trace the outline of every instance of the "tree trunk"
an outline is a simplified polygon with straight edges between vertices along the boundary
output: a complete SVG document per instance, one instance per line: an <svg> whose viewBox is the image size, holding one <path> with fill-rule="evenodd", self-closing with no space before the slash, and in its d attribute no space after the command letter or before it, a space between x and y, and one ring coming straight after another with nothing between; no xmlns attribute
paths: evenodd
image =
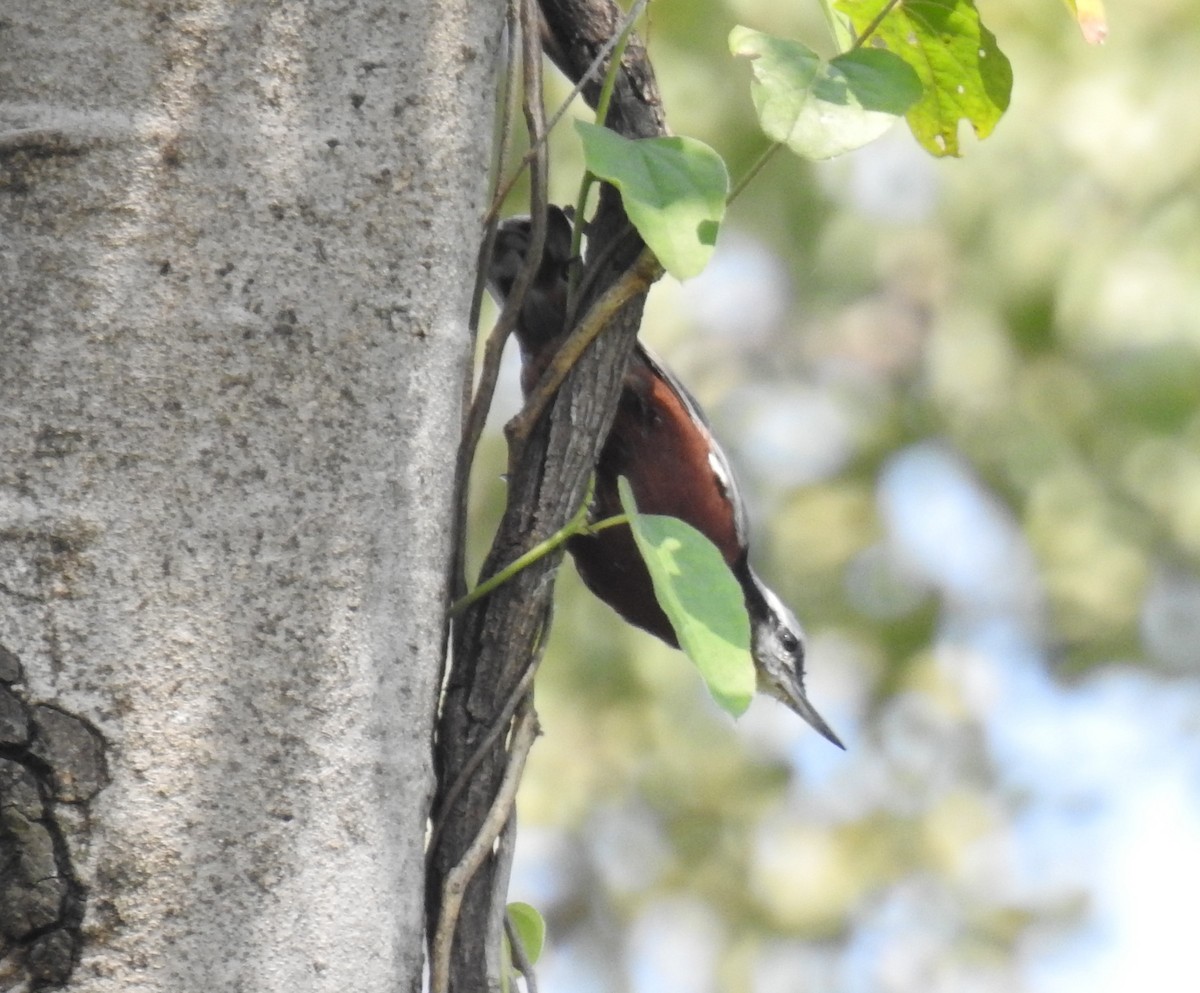
<svg viewBox="0 0 1200 993"><path fill-rule="evenodd" d="M0 492L0 989L64 982L72 989L127 991L419 990L422 964L423 854L453 521L453 469L470 348L466 322L486 173L499 7L461 2L170 3L74 4L33 0L7 6L0 38Z"/></svg>
<svg viewBox="0 0 1200 993"><path fill-rule="evenodd" d="M442 981L451 993L492 993L502 988L500 927L515 818L501 797L503 780L519 767L517 742L532 711L532 692L521 688L537 663L549 624L554 579L562 549L532 564L466 611L455 630L455 665L446 686L437 742L440 782L430 860L429 932L454 941L434 949L432 975L435 992ZM618 193L605 185L589 224L586 268L582 283L592 287L581 301L581 314L614 284L630 276L630 294L574 366L524 442L510 447L507 506L480 576L487 578L566 525L584 501L593 470L614 416L650 280L657 278L656 265L638 264L643 242L632 233ZM608 41L617 35L624 12L611 0L539 0L543 30L526 59L537 58L543 44L570 80L582 80ZM631 34L615 79L608 124L629 138L666 133L656 81L640 39ZM464 866L477 865L462 891L460 908L448 914L442 898L458 887ZM495 847L483 844L500 821L506 821L505 838ZM506 709L520 694L524 691L529 714ZM585 99L594 103L600 87L592 83L584 88ZM494 733L510 728L511 738ZM473 854L486 853L477 864Z"/></svg>

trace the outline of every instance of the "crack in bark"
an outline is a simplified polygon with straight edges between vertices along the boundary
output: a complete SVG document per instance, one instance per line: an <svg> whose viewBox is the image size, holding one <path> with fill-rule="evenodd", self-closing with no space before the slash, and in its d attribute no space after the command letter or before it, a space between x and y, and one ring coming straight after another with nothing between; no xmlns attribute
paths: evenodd
<svg viewBox="0 0 1200 993"><path fill-rule="evenodd" d="M79 959L87 891L73 868L70 845L79 845L78 827L64 828L57 809L64 804L82 808L109 782L104 760L105 742L97 730L88 721L50 704L32 703L12 685L23 678L19 661L12 652L0 646L0 777L0 978L19 980L29 991L67 983Z"/></svg>

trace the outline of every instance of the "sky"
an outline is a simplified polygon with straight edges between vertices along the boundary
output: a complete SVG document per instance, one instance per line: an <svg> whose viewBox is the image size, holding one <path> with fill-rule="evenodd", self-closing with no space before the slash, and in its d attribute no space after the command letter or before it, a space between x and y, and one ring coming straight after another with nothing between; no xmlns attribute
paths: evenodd
<svg viewBox="0 0 1200 993"><path fill-rule="evenodd" d="M1082 929L1031 939L1022 960L1026 988L1037 993L1124 993L1133 989L1194 989L1196 971L1190 942L1200 877L1200 687L1194 679L1166 680L1128 665L1099 670L1074 686L1053 682L1034 631L1021 632L1021 619L1036 625L1036 603L1023 603L1038 581L1018 527L950 452L923 445L898 454L884 473L880 489L884 513L901 554L954 605L939 638L938 661L983 724L1002 786L1028 797L1016 825L1012 883L1019 891L1082 892L1090 904Z"/></svg>

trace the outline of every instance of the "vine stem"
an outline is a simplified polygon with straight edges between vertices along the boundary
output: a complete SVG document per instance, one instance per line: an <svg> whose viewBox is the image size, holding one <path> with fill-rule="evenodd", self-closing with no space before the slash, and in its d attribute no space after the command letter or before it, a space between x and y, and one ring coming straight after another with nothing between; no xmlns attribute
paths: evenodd
<svg viewBox="0 0 1200 993"><path fill-rule="evenodd" d="M728 196L726 202L727 207L732 204L759 172L782 146L782 143L775 142L767 147L746 173L738 182Z"/></svg>
<svg viewBox="0 0 1200 993"><path fill-rule="evenodd" d="M566 114L575 98L579 95L608 55L627 32L614 36L602 46L588 67L547 122L546 133L540 141L544 143L550 134ZM504 202L535 153L535 148L530 148L521 159L513 173L494 194L490 205L483 218L483 223L487 224L496 218ZM631 26L641 14L641 10L650 0L641 0L626 14L622 24Z"/></svg>
<svg viewBox="0 0 1200 993"><path fill-rule="evenodd" d="M461 596L466 590L464 541L471 470L498 379L503 348L508 336L518 322L526 293L532 284L543 253L547 224L547 150L543 139L546 133L542 93L542 52L540 36L537 32L538 17L536 0L512 0L509 31L520 30L524 113L534 155L530 162L530 196L532 219L529 250L496 323L486 340L478 384L468 409L456 461L455 483L457 498L455 525L456 547L452 571L451 596ZM479 266L481 272L487 267L482 245Z"/></svg>
<svg viewBox="0 0 1200 993"><path fill-rule="evenodd" d="M597 125L604 126L617 76L629 37L638 18L649 0L638 0L627 16L613 49L596 106L594 120ZM570 259L574 260L580 258L584 223L588 197L597 177L589 170L585 169L576 199ZM567 314L573 313L578 290L579 273L577 265L571 264L568 278Z"/></svg>
<svg viewBox="0 0 1200 993"><path fill-rule="evenodd" d="M851 46L850 51L854 51L860 48L864 43L878 28L884 19L902 0L889 0L875 17L869 23L862 33L857 36Z"/></svg>
<svg viewBox="0 0 1200 993"><path fill-rule="evenodd" d="M586 349L608 324L619 309L637 294L646 290L662 273L662 268L649 248L645 246L630 268L596 300L555 354L538 383L527 399L523 410L507 424L505 429L508 437L523 443L552 397Z"/></svg>
<svg viewBox="0 0 1200 993"><path fill-rule="evenodd" d="M510 721L520 704L528 695L540 663L540 645L538 654L526 669L495 720L439 805L431 818L432 825L427 846L428 852L433 852L440 839L440 835L447 816L471 777L497 739L509 730Z"/></svg>
<svg viewBox="0 0 1200 993"><path fill-rule="evenodd" d="M487 814L478 834L462 858L447 875L442 888L442 910L432 945L430 987L431 993L447 993L449 986L451 948L464 893L479 867L491 852L494 843L511 816L525 761L538 731L536 714L528 694L516 718L511 740L509 760L494 801Z"/></svg>
<svg viewBox="0 0 1200 993"><path fill-rule="evenodd" d="M854 33L848 29L846 22L833 10L833 0L820 0L820 6L824 15L838 51L847 51L854 42Z"/></svg>
<svg viewBox="0 0 1200 993"><path fill-rule="evenodd" d="M536 979L534 971L523 943L510 916L506 912L505 917L505 929L514 964L524 978L528 993L537 993Z"/></svg>
<svg viewBox="0 0 1200 993"><path fill-rule="evenodd" d="M738 182L726 200L726 207L732 204L783 144L777 142L768 146L747 172ZM854 51L860 48L871 35L877 30L884 19L903 0L888 0L859 36L850 35L851 42L847 51ZM829 0L822 0L821 5L836 42L841 47L847 39Z"/></svg>
<svg viewBox="0 0 1200 993"><path fill-rule="evenodd" d="M526 568L552 552L574 536L595 534L608 528L628 523L628 516L624 514L614 516L592 524L587 521L590 498L585 500L570 522L564 527L520 556L502 570L481 583L470 592L452 604L449 610L450 617L458 616L471 605L489 594Z"/></svg>

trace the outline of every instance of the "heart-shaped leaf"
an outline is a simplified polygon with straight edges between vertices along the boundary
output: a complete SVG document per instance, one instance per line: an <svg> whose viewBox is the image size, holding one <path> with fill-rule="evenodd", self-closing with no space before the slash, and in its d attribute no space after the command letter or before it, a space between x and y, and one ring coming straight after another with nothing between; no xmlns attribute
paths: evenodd
<svg viewBox="0 0 1200 993"><path fill-rule="evenodd" d="M996 44L994 35L982 24L973 0L906 0L892 8L875 27L865 44L866 48L884 49L900 57L914 69L923 87L923 97L909 109L906 116L911 130L923 147L936 156L959 155L957 132L960 119L967 119L980 139L987 137L1008 106L1012 84L1011 64ZM889 0L838 0L835 7L849 16L857 32L862 32L872 25Z"/></svg>
<svg viewBox="0 0 1200 993"><path fill-rule="evenodd" d="M915 72L901 59L883 50L857 50L827 62L801 43L737 26L728 37L732 54L751 58L754 77L750 90L763 131L773 140L787 144L795 153L810 159L826 159L860 147L880 136L921 96L921 84Z"/></svg>
<svg viewBox="0 0 1200 993"><path fill-rule="evenodd" d="M631 530L653 581L656 597L675 629L681 648L698 668L714 700L735 718L747 709L756 688L756 674L750 654L750 629L741 588L715 545L696 529L674 517L638 514L633 494L626 478L618 480L622 505L629 517Z"/></svg>
<svg viewBox="0 0 1200 993"><path fill-rule="evenodd" d="M729 183L726 167L719 155L703 142L683 137L628 139L604 127L577 120L576 127L582 138L586 166L593 174L619 188L628 217L666 270L680 280L699 274L710 259L724 212Z"/></svg>
<svg viewBox="0 0 1200 993"><path fill-rule="evenodd" d="M531 965L536 963L544 947L546 927L543 917L533 906L522 902L514 902L507 905L507 912L523 948L526 957Z"/></svg>

